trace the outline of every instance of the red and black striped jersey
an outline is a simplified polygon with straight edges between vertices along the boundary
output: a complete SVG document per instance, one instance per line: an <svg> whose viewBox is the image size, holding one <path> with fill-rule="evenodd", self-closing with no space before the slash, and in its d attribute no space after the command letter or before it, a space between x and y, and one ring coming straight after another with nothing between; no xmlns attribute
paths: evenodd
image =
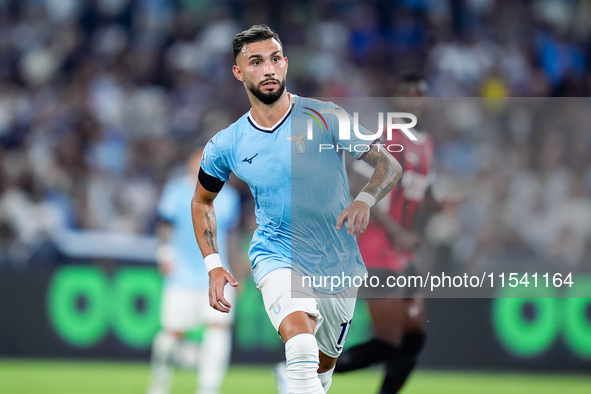
<svg viewBox="0 0 591 394"><path fill-rule="evenodd" d="M431 136L425 133L415 133L419 141L413 141L409 139L401 133L393 134L393 140L386 143L386 147L390 147L388 151L393 151L402 146L402 150L398 152L393 152L392 155L396 158L403 168L403 173L402 178L389 195L389 199L390 205L387 214L407 229L412 229L415 217L418 209L424 198L425 192L433 181L432 167L433 155L433 142Z"/></svg>
<svg viewBox="0 0 591 394"><path fill-rule="evenodd" d="M432 169L434 150L432 137L428 133L412 131L419 139L414 142L401 133L394 133L392 140L386 142L384 146L398 161L403 169L402 178L395 187L385 198L388 204L386 213L406 229L412 229L417 212L428 188L434 180ZM414 252L406 252L395 249L390 243L386 230L376 223L371 221L366 231L358 237L358 242L364 262L368 268L386 268L398 272L403 271L414 258Z"/></svg>

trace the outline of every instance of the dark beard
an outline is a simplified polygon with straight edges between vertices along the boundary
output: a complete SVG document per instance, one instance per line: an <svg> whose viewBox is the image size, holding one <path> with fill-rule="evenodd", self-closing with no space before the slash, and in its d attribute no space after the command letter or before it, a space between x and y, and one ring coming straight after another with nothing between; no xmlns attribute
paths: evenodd
<svg viewBox="0 0 591 394"><path fill-rule="evenodd" d="M280 98L283 93L285 89L286 84L285 79L279 82L279 89L275 92L271 92L265 93L258 89L252 84L248 84L248 88L251 92L258 100L267 105L273 104L275 102Z"/></svg>

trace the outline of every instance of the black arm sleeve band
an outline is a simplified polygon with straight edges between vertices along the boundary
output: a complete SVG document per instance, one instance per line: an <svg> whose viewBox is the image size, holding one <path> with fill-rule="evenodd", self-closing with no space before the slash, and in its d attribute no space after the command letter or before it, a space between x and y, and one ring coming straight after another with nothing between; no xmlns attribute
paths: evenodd
<svg viewBox="0 0 591 394"><path fill-rule="evenodd" d="M381 140L377 139L372 142L372 143L368 145L369 147L369 149L361 154L357 159L358 160L362 160L363 158L375 144L380 143L380 141Z"/></svg>
<svg viewBox="0 0 591 394"><path fill-rule="evenodd" d="M199 183L208 191L214 193L218 193L222 188L225 182L208 174L204 172L202 168L200 168L198 176Z"/></svg>

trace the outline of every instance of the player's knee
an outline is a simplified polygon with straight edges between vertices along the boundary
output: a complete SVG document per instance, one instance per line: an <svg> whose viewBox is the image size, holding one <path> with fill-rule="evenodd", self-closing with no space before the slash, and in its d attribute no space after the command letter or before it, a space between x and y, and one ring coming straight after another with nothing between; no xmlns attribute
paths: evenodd
<svg viewBox="0 0 591 394"><path fill-rule="evenodd" d="M308 379L316 375L319 363L319 352L316 338L310 334L300 334L293 337L286 342L286 364L288 377L295 379Z"/></svg>
<svg viewBox="0 0 591 394"><path fill-rule="evenodd" d="M380 331L376 330L375 335L376 338L382 341L387 345L396 347L401 345L403 338L401 329L391 329L387 331Z"/></svg>
<svg viewBox="0 0 591 394"><path fill-rule="evenodd" d="M323 373L328 371L332 369L336 365L337 359L338 358L333 358L328 356L321 352L319 354L319 362L318 373Z"/></svg>
<svg viewBox="0 0 591 394"><path fill-rule="evenodd" d="M158 332L154 339L155 341L160 343L164 346L170 346L183 338L183 333L171 330L160 330L162 331Z"/></svg>
<svg viewBox="0 0 591 394"><path fill-rule="evenodd" d="M162 336L162 337L173 338L177 340L181 340L185 337L186 333L182 331L169 329L163 328L158 334Z"/></svg>
<svg viewBox="0 0 591 394"><path fill-rule="evenodd" d="M403 338L403 327L400 325L386 325L381 323L379 324L375 324L374 329L374 337L382 341L386 344L392 346L397 346L401 345Z"/></svg>
<svg viewBox="0 0 591 394"><path fill-rule="evenodd" d="M278 332L282 339L287 343L292 338L301 334L308 334L313 335L315 328L315 318L307 313L302 311L295 311L284 318L280 325L279 324Z"/></svg>
<svg viewBox="0 0 591 394"><path fill-rule="evenodd" d="M232 326L231 323L221 323L215 322L217 323L207 323L206 328L209 329L231 329Z"/></svg>
<svg viewBox="0 0 591 394"><path fill-rule="evenodd" d="M404 320L404 332L407 333L419 331L423 331L424 321L424 308L422 299L418 298L408 300L406 310L406 316Z"/></svg>
<svg viewBox="0 0 591 394"><path fill-rule="evenodd" d="M172 331L171 334L173 336L177 339L184 339L184 338L186 335L186 333L181 331Z"/></svg>

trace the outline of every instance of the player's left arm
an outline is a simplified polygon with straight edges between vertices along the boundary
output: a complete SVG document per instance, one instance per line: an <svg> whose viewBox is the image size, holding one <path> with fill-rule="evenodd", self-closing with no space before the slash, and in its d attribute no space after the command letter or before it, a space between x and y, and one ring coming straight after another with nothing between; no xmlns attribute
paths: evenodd
<svg viewBox="0 0 591 394"><path fill-rule="evenodd" d="M402 174L402 167L398 162L390 153L374 144L371 148L361 159L374 168L374 170L368 182L350 206L344 209L338 217L335 229L338 231L342 228L345 222L348 222L347 230L348 234L355 236L366 230L369 222L370 212L370 208L388 194L400 179Z"/></svg>
<svg viewBox="0 0 591 394"><path fill-rule="evenodd" d="M433 184L427 188L422 204L423 208L429 211L442 211L451 213L455 213L458 209L459 205L464 199L464 195L460 193L447 194L441 197L435 195L433 188Z"/></svg>

